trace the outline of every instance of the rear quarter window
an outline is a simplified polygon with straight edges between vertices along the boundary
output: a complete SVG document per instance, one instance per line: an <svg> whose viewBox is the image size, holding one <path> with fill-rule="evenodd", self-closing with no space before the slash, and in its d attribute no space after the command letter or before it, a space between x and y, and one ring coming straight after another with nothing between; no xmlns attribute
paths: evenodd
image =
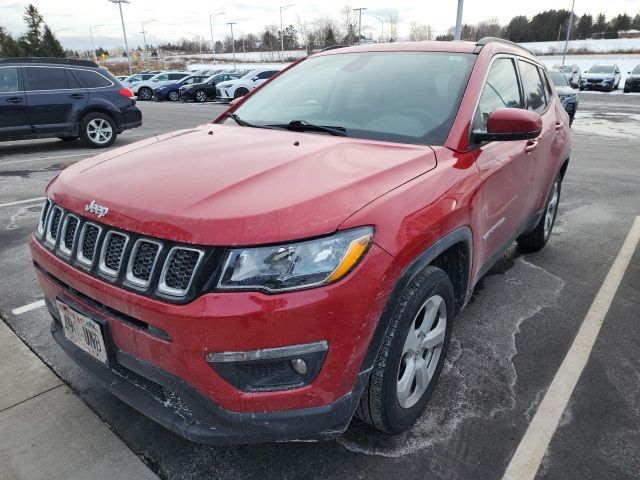
<svg viewBox="0 0 640 480"><path fill-rule="evenodd" d="M72 71L79 81L84 88L97 88L108 87L113 85L113 83L105 77L96 72L87 70L72 69Z"/></svg>

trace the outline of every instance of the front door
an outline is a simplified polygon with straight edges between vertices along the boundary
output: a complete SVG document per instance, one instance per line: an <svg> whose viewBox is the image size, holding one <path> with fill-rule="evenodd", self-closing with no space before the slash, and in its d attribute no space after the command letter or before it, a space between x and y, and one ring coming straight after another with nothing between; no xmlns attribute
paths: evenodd
<svg viewBox="0 0 640 480"><path fill-rule="evenodd" d="M32 133L26 107L26 96L22 84L19 67L15 66L5 66L0 68L0 137L5 137L23 135Z"/></svg>
<svg viewBox="0 0 640 480"><path fill-rule="evenodd" d="M488 266L495 260L494 255L501 252L504 246L515 239L519 227L524 220L528 210L530 191L529 187L533 170L529 141L522 140L506 142L494 141L481 146L476 162L482 179L481 196L481 232L477 241L479 266ZM492 111L498 108L523 108L524 104L513 58L503 57L495 59L491 66L477 109L473 126L473 131L486 131L487 118Z"/></svg>

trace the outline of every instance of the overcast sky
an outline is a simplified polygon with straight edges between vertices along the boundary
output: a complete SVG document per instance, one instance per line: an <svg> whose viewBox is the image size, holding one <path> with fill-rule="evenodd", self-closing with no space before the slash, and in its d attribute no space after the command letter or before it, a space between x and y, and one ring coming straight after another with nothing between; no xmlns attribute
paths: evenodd
<svg viewBox="0 0 640 480"><path fill-rule="evenodd" d="M142 44L141 21L156 20L145 25L148 44L200 35L208 42L209 38L209 14L224 10L225 14L213 18L214 39L221 39L230 31L225 22L237 22L236 31L258 33L266 24L279 24L279 6L296 0L243 0L237 1L185 0L130 0L130 4L122 4L130 48ZM295 5L283 11L284 25L296 24L297 15L309 21L321 16L340 17L340 9L349 3L353 7L367 7L362 19L363 34L371 34L375 40L380 33L381 24L375 17L383 19L390 11L397 10L400 18L400 37L407 35L410 21L432 25L436 33L443 33L455 23L457 0L363 0L357 4L347 0L297 0ZM107 0L31 0L40 11L65 48L90 49L89 26L103 24L93 30L96 47L112 48L123 44L118 6ZM515 15L526 15L530 17L536 13L549 9L571 8L571 0L465 0L463 19L464 23L475 23L495 16L504 25ZM640 0L576 0L576 14L605 12L608 18L624 12L632 16L640 12ZM4 25L12 34L19 35L24 29L22 14L29 1L0 0L0 25Z"/></svg>

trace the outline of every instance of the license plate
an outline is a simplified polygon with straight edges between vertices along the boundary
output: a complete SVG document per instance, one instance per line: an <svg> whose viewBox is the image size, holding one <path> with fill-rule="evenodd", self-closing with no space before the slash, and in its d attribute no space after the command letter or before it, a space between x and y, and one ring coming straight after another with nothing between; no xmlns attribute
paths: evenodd
<svg viewBox="0 0 640 480"><path fill-rule="evenodd" d="M57 300L57 305L66 338L97 360L107 365L108 360L103 333L99 323L76 311L61 301Z"/></svg>

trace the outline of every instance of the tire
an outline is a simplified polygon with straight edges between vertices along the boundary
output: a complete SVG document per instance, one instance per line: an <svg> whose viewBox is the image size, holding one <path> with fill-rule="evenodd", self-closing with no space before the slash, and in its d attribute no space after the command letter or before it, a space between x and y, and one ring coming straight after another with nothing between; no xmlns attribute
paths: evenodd
<svg viewBox="0 0 640 480"><path fill-rule="evenodd" d="M153 91L148 87L141 87L138 91L137 96L142 100L150 100L153 96Z"/></svg>
<svg viewBox="0 0 640 480"><path fill-rule="evenodd" d="M117 127L114 121L108 115L98 112L90 112L83 117L80 122L80 138L85 145L91 148L106 148L112 145L115 141L117 137Z"/></svg>
<svg viewBox="0 0 640 480"><path fill-rule="evenodd" d="M170 91L168 95L168 99L173 102L178 101L179 99L179 92L177 91Z"/></svg>
<svg viewBox="0 0 640 480"><path fill-rule="evenodd" d="M75 140L79 138L78 136L58 136L57 138L65 142L67 142Z"/></svg>
<svg viewBox="0 0 640 480"><path fill-rule="evenodd" d="M546 244L551 235L557 214L558 206L560 199L562 178L559 173L555 178L550 192L545 205L544 212L540 220L536 226L532 231L517 238L517 243L527 251L537 251L543 248Z"/></svg>
<svg viewBox="0 0 640 480"><path fill-rule="evenodd" d="M623 91L623 93L630 93L630 90L626 88L624 88Z"/></svg>
<svg viewBox="0 0 640 480"><path fill-rule="evenodd" d="M428 266L417 275L406 288L395 307L393 315L367 384L355 413L356 417L383 432L391 434L399 433L407 429L419 418L431 396L441 372L450 338L454 311L454 296L452 284L447 274L439 268ZM410 347L419 345L431 336L438 339L434 347L426 350L419 346L415 351ZM429 312L435 316L431 325ZM422 376L418 373L427 371L430 375ZM420 337L413 332L420 332L424 335Z"/></svg>
<svg viewBox="0 0 640 480"><path fill-rule="evenodd" d="M207 96L205 91L203 90L197 90L194 94L194 100L199 103L202 103L206 101L207 100Z"/></svg>
<svg viewBox="0 0 640 480"><path fill-rule="evenodd" d="M245 95L250 92L245 88L239 88L235 91L234 95L234 99L240 98L241 97Z"/></svg>

